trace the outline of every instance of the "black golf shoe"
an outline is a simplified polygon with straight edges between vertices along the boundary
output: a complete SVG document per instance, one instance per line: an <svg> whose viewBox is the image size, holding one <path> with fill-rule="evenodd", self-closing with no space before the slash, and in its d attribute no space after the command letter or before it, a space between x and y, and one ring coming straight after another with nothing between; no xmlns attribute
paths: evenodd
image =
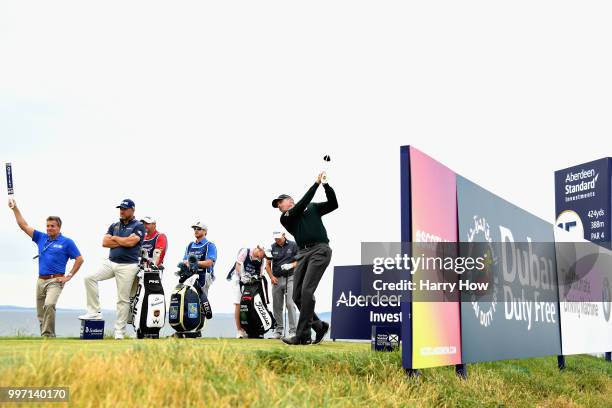
<svg viewBox="0 0 612 408"><path fill-rule="evenodd" d="M315 340L311 343L314 344L319 344L324 338L327 333L328 333L330 326L327 322L322 321L321 329L319 330L315 330L316 335Z"/></svg>
<svg viewBox="0 0 612 408"><path fill-rule="evenodd" d="M285 344L292 345L309 345L313 342L311 341L313 340L305 338L301 338L297 336L293 336L291 337L286 337L282 338L282 340Z"/></svg>

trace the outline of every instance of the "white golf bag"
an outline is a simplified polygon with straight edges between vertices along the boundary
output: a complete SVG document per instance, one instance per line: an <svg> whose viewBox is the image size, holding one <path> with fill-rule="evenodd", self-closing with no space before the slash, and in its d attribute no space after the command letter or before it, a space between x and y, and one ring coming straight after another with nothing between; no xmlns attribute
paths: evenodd
<svg viewBox="0 0 612 408"><path fill-rule="evenodd" d="M163 267L160 268L156 266L156 262L149 260L145 250L141 255L141 259L137 276L138 281L138 285L136 293L131 303L131 310L129 323L133 324L135 330L138 338L159 338L159 333L165 324L166 312L166 304L162 282ZM155 250L154 255L154 261L160 256Z"/></svg>

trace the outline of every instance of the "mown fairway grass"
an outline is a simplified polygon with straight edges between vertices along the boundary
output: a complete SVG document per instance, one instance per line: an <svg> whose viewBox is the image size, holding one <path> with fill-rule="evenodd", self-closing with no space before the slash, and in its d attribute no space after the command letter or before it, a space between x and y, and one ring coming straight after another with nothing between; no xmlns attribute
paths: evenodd
<svg viewBox="0 0 612 408"><path fill-rule="evenodd" d="M403 406L507 406L573 407L578 406L612 407L612 364L591 356L567 357L567 370L558 372L555 357L486 363L469 366L469 379L459 380L451 367L423 370L421 379L409 379L402 371L400 353L372 353L367 343L329 342L316 346L289 347L273 340L187 339L82 341L75 339L0 339L0 386L65 386L70 388L70 406L97 407L157 407L164 406L215 407L354 406L380 407ZM60 407L68 405L55 403L46 406Z"/></svg>

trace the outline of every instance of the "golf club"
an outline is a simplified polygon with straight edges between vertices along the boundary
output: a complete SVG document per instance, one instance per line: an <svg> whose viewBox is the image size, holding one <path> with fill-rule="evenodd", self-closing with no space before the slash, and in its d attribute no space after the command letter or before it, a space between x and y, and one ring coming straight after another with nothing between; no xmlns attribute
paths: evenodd
<svg viewBox="0 0 612 408"><path fill-rule="evenodd" d="M322 173L323 173L322 180L323 183L327 183L327 175L331 160L330 156L326 154L326 155L323 156L323 160Z"/></svg>

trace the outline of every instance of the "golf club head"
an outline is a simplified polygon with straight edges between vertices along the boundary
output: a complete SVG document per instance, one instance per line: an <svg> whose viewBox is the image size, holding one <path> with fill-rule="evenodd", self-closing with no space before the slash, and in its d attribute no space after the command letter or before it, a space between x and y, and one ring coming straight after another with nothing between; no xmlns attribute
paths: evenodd
<svg viewBox="0 0 612 408"><path fill-rule="evenodd" d="M161 256L161 249L158 248L153 251L153 257L152 261L156 266Z"/></svg>
<svg viewBox="0 0 612 408"><path fill-rule="evenodd" d="M193 272L183 263L181 262L176 266L180 269L174 273L179 277L179 283L182 283L187 279L193 275Z"/></svg>
<svg viewBox="0 0 612 408"><path fill-rule="evenodd" d="M192 255L191 254L188 258L189 268L193 273L197 273L198 267L198 260L196 256Z"/></svg>

